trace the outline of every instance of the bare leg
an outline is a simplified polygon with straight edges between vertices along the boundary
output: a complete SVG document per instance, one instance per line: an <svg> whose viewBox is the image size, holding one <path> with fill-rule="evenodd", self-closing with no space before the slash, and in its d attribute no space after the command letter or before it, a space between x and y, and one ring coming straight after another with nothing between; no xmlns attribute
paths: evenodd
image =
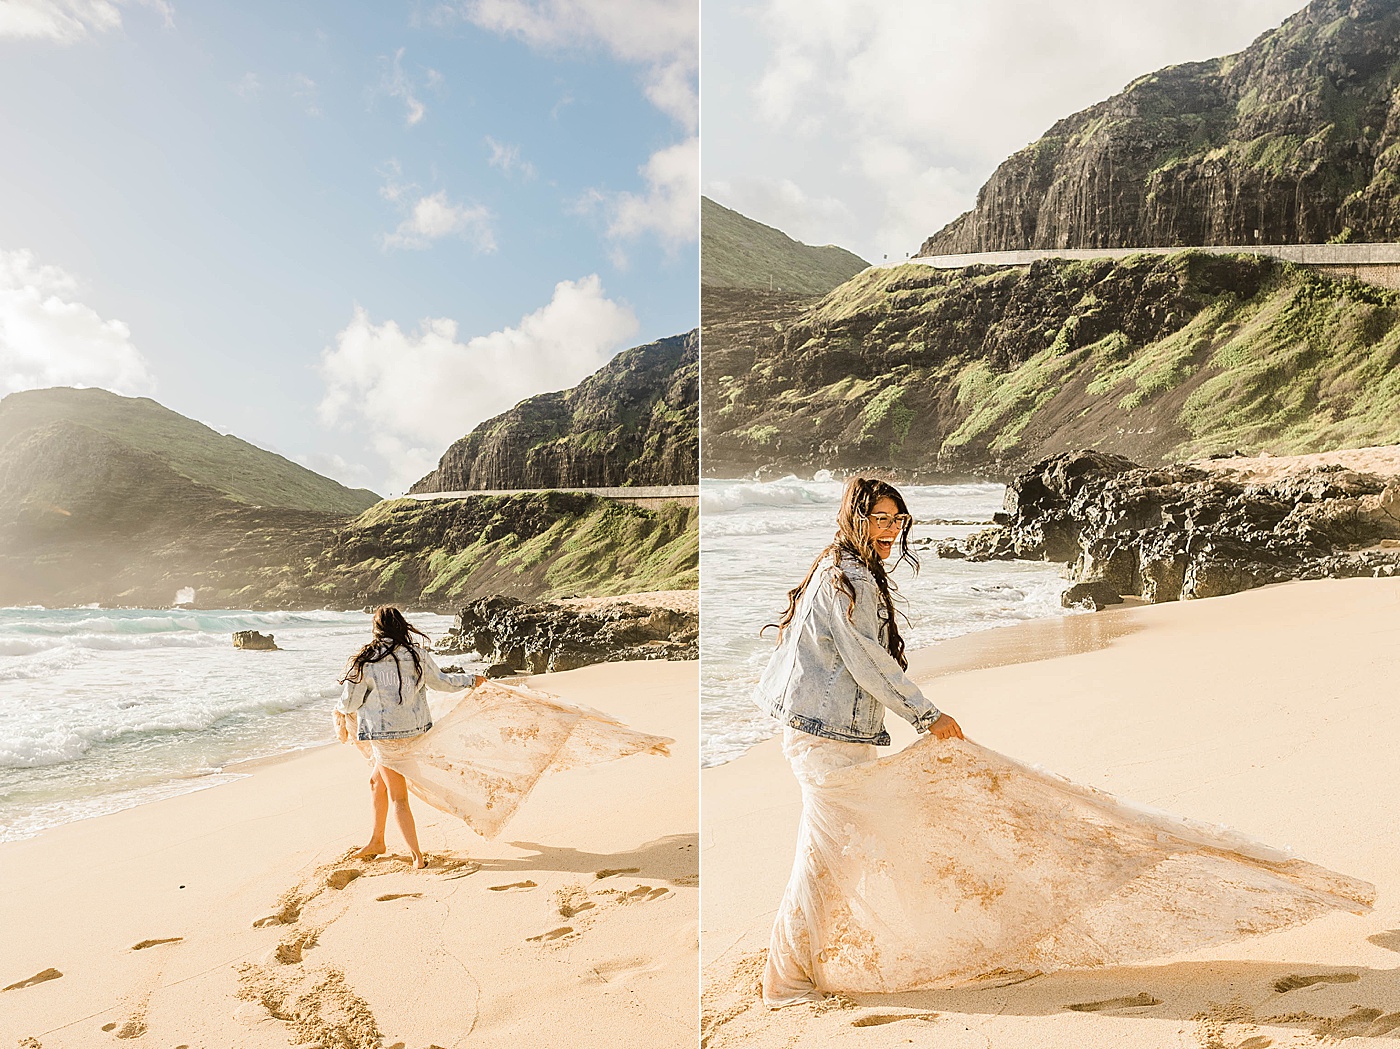
<svg viewBox="0 0 1400 1049"><path fill-rule="evenodd" d="M381 766L378 770L387 787L389 801L393 811L396 823L412 855L415 868L421 869L427 866L426 860L420 848L417 836L415 823L409 804L407 786L404 777L390 769Z"/></svg>
<svg viewBox="0 0 1400 1049"><path fill-rule="evenodd" d="M385 830L390 803L389 792L382 774L388 771L376 765L370 777L373 811L373 828L370 841L355 854L354 858L367 859L383 854L386 850L385 845Z"/></svg>

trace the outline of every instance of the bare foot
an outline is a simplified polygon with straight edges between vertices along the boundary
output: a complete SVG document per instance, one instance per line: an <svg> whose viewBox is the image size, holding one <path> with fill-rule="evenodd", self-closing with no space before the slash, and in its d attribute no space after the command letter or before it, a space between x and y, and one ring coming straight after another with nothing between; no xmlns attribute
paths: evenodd
<svg viewBox="0 0 1400 1049"><path fill-rule="evenodd" d="M425 854L418 854L414 859L414 869L426 869L428 865L428 860Z"/></svg>
<svg viewBox="0 0 1400 1049"><path fill-rule="evenodd" d="M383 843L379 843L371 842L353 854L352 859L371 859L384 854L386 850Z"/></svg>

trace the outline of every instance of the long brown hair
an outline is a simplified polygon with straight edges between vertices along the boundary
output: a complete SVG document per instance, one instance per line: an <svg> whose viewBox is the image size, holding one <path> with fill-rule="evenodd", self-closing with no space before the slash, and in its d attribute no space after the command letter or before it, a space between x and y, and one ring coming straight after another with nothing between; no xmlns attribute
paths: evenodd
<svg viewBox="0 0 1400 1049"><path fill-rule="evenodd" d="M406 648L413 662L415 670L415 684L422 679L421 661L411 636L416 634L428 641L428 635L409 624L400 609L394 606L381 606L375 609L372 625L373 638L350 659L341 682L362 682L365 664L381 661L389 656L398 647ZM396 657L395 666L399 676L398 702L402 704L402 669Z"/></svg>
<svg viewBox="0 0 1400 1049"><path fill-rule="evenodd" d="M907 505L898 489L881 479L857 476L847 480L837 518L837 531L832 542L818 554L802 582L788 592L788 605L777 623L766 625L763 630L776 626L780 637L794 617L799 599L824 561L830 558L834 583L848 597L847 618L853 618L856 597L854 586L840 566L842 554L849 554L861 562L871 573L877 585L884 607L887 627L886 647L902 668L907 669L904 641L897 626L892 590L897 589L888 579L885 567L870 538L868 519L875 504L885 496L896 502L899 514L908 514ZM908 538L912 522L901 531L897 541L899 552L895 565L908 561L916 574L919 568L918 557L909 549Z"/></svg>

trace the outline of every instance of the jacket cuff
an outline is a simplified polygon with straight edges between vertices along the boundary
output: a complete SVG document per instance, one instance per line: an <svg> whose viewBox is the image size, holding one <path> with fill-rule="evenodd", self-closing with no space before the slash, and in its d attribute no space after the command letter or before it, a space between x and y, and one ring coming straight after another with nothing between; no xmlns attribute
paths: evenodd
<svg viewBox="0 0 1400 1049"><path fill-rule="evenodd" d="M916 730L922 734L928 732L932 724L942 716L941 713L936 707L930 706L929 710L912 720L912 724Z"/></svg>

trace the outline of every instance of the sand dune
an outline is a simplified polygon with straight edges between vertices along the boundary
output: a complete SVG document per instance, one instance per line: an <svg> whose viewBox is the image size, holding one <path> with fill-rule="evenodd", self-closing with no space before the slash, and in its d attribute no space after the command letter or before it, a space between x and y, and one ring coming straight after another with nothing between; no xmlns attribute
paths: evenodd
<svg viewBox="0 0 1400 1049"><path fill-rule="evenodd" d="M429 869L413 871L391 826L390 855L367 862L348 858L368 831L366 764L354 747L326 747L255 768L248 779L46 832L35 839L0 845L0 987L0 1046L110 1046L114 1037L145 1045L256 1049L316 1044L348 1049L521 1045L692 1046L696 1021L697 845L695 663L605 664L532 680L539 686L678 741L671 758L639 757L561 774L543 781L498 842L485 842L456 820L414 802Z"/></svg>
<svg viewBox="0 0 1400 1049"><path fill-rule="evenodd" d="M1400 1026L1400 709L1394 694L1400 667L1400 579L1293 583L1213 600L1114 610L965 637L917 654L912 667L940 707L956 715L969 736L992 748L1141 803L1231 827L1270 844L1293 847L1299 856L1377 884L1377 905L1368 917L1335 914L1307 925L1144 966L1000 980L954 990L846 997L769 1012L758 1002L757 983L772 918L790 867L800 805L796 784L772 740L729 764L702 772L704 1031L708 1047L858 1045L866 1049L913 1044L963 1047L1199 1046L1203 1049L1267 1049L1347 1039L1347 1045L1393 1045Z"/></svg>

